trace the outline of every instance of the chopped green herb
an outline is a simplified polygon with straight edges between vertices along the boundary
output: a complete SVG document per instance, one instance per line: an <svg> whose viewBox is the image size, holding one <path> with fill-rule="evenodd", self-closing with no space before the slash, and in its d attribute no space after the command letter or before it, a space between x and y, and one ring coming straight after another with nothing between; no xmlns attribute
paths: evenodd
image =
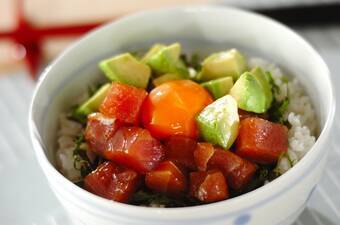
<svg viewBox="0 0 340 225"><path fill-rule="evenodd" d="M287 83L289 82L289 80L287 76L282 76L281 78L282 82Z"/></svg>
<svg viewBox="0 0 340 225"><path fill-rule="evenodd" d="M190 65L196 70L199 71L201 68L201 59L199 55L200 54L192 54L191 57Z"/></svg>
<svg viewBox="0 0 340 225"><path fill-rule="evenodd" d="M264 185L267 181L269 182L273 180L279 176L280 174L271 166L269 166L259 165L259 167L252 180L249 184L242 192L238 193L235 195L235 193L233 193L234 196L232 197L235 197L241 194L249 192L258 188Z"/></svg>
<svg viewBox="0 0 340 225"><path fill-rule="evenodd" d="M284 119L284 114L286 111L288 107L289 103L289 99L287 96L284 100L281 101L277 101L274 97L271 107L268 111L269 119L270 121L280 123L286 125L288 125L288 121Z"/></svg>
<svg viewBox="0 0 340 225"><path fill-rule="evenodd" d="M89 85L88 88L88 96L89 98L95 94L104 84L104 82L99 82L94 85Z"/></svg>
<svg viewBox="0 0 340 225"><path fill-rule="evenodd" d="M87 120L87 116L83 114L80 114L76 112L79 106L80 105L74 105L73 107L72 105L72 110L70 116L67 118L69 119L82 124L84 126L86 126Z"/></svg>
<svg viewBox="0 0 340 225"><path fill-rule="evenodd" d="M199 71L201 68L201 58L199 54L195 53L193 53L190 57L190 59L188 55L184 54L183 54L179 57L183 60L184 64L188 67L191 67L195 69L197 71Z"/></svg>
<svg viewBox="0 0 340 225"><path fill-rule="evenodd" d="M83 132L82 133L78 135L75 139L75 143L78 148L79 148L81 144L85 142L85 136Z"/></svg>
<svg viewBox="0 0 340 225"><path fill-rule="evenodd" d="M74 183L79 187L83 188L84 186L84 181L82 180Z"/></svg>
<svg viewBox="0 0 340 225"><path fill-rule="evenodd" d="M282 123L280 124L288 125L288 121L283 118L285 113L287 109L289 104L289 99L287 94L287 97L281 101L276 100L275 97L274 98L270 108L269 108L268 112L269 116L269 120L273 122ZM271 84L272 88L272 92L274 96L277 95L279 95L281 90L280 91L280 87L275 83L271 73L267 71L266 74ZM284 76L281 78L283 82L288 82L288 79Z"/></svg>
<svg viewBox="0 0 340 225"><path fill-rule="evenodd" d="M83 133L79 134L74 141L75 145L75 147L73 151L73 156L74 162L73 160L73 165L75 169L80 171L81 175L84 178L86 176L96 168L99 162L99 159L96 159L94 163L91 163L91 162L87 155L87 150L83 148L82 149L82 145L85 141L85 138Z"/></svg>
<svg viewBox="0 0 340 225"><path fill-rule="evenodd" d="M272 92L274 96L275 96L275 95L280 93L280 89L278 85L276 85L276 84L271 73L272 72L266 71L265 74L266 74L272 88Z"/></svg>
<svg viewBox="0 0 340 225"><path fill-rule="evenodd" d="M134 57L139 60L141 60L144 54L145 54L145 50L136 50L129 53Z"/></svg>

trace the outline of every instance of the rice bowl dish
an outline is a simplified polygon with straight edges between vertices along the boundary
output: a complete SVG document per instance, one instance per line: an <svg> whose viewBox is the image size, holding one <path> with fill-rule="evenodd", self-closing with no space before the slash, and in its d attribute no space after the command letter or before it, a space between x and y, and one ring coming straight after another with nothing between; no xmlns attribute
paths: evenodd
<svg viewBox="0 0 340 225"><path fill-rule="evenodd" d="M35 91L30 111L29 124L31 137L38 161L53 192L72 219L83 224L94 225L127 224L156 225L176 224L219 225L252 224L292 224L303 210L316 185L322 176L327 160L328 147L334 115L335 102L331 79L327 65L309 43L289 28L268 18L250 12L226 7L207 6L195 7L190 6L141 12L113 22L87 35L67 50L44 71ZM209 204L198 199L207 200L187 189L186 194L181 198L164 194L165 189L145 192L146 187L144 174L138 187L137 199L133 202L122 203L100 195L93 190L84 189L84 182L72 182L62 170L57 153L61 114L69 123L70 129L77 129L71 114L88 99L89 95L105 84L103 73L98 69L97 62L127 51L139 60L135 50L146 50L154 43L170 43L176 40L183 44L184 52L192 63L191 53L201 53L199 62L203 62L208 53L224 52L234 47L246 56L249 71L252 57L260 57L281 67L283 75L288 77L288 81L298 80L303 88L302 96L307 96L313 107L317 123L315 133L310 134L316 139L312 148L290 169L278 177L279 173L267 173L277 167L278 158L273 165L256 164L248 155L242 154L237 150L245 150L239 138L246 129L241 129L234 142L223 139L231 127L212 132L213 136L207 139L208 129L202 129L205 138L200 136L192 142L186 138L177 138L169 143L161 138L151 136L160 142L167 149L172 146L176 148L166 152L178 157L180 145L174 145L170 143L187 143L198 146L196 153L214 153L213 160L208 163L208 170L215 170L214 174L205 172L203 160L198 161L199 168L189 160L181 162L197 168L180 170L188 184L183 186L178 185L173 187L190 187L190 172L197 182L195 190L212 190L204 188L216 177L221 191L216 202ZM228 103L231 107L223 111L214 104L204 111L214 111L223 114L228 110L239 123L249 125L267 121L286 137L280 141L286 153L289 149L288 130L292 126L281 116L283 110L275 110L259 115L235 111L235 101L230 97L222 98L222 106ZM224 85L206 84L206 77L201 81L190 78L196 85L191 82L169 82L160 88L150 86L145 89L154 104L153 94L167 87L178 87L186 83L195 86L202 86L208 92L208 105L217 100L214 96L226 92L226 87L236 82L236 75L231 84L230 78L222 78ZM237 165L235 159L240 159L239 165L252 165L245 171L252 172L256 168L251 187L241 193L235 193L235 181L240 181L242 177L235 176L221 167L226 159L226 155L233 159L231 165ZM149 139L148 133L155 132L147 120L153 113L149 110L140 121L140 124L121 129L117 134L127 134L138 133ZM151 174L173 174L175 178L181 178L171 168L178 168L177 164L163 163L163 168L153 169ZM262 99L259 106L267 107L270 102L266 96L269 92L253 92ZM120 174L124 171L113 172L114 164L118 167L117 158L113 163L106 163L112 174ZM88 164L78 155L84 152L79 150L76 155L77 166ZM174 116L181 115L177 110L167 110L166 115ZM175 99L163 107L168 109L179 102ZM208 114L203 113L200 119L200 125L210 125L203 120ZM175 92L182 98L187 89ZM198 121L191 116L190 124L198 125ZM88 170L83 166L83 176L95 169ZM242 91L236 94L234 89L232 96L235 100ZM83 122L75 122L81 124L81 133L86 128ZM271 121L274 114L276 118L283 120L277 122ZM248 119L240 117L250 115L258 117ZM156 179L148 179L148 186L155 188L150 183ZM116 124L111 117L106 124ZM141 207L143 206L163 206L166 208ZM150 79L151 83L158 78L157 74ZM89 117L92 122L101 115ZM110 86L115 83L106 78ZM189 130L191 135L195 134L195 129ZM225 196L227 186L230 196ZM82 173L75 170L75 177ZM229 125L223 117L223 125ZM251 74L243 77L253 79ZM82 139L77 135L78 145ZM81 149L86 150L86 145L82 144ZM275 104L287 107L287 100L285 104ZM124 175L135 173L125 171ZM190 74L196 72L189 68ZM199 87L200 93L206 93ZM197 106L197 102L192 102L193 106ZM231 145L229 149L222 147ZM197 64L189 66L195 68ZM114 184L113 179L109 183ZM143 188L144 192L139 192Z"/></svg>

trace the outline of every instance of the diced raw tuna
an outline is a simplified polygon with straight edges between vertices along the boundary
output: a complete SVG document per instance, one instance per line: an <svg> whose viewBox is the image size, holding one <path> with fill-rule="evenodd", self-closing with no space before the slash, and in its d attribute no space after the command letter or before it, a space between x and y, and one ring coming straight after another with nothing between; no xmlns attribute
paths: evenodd
<svg viewBox="0 0 340 225"><path fill-rule="evenodd" d="M117 119L113 118L107 117L100 113L93 113L88 116L88 120L87 125L85 132L85 138L88 145L90 149L91 150L99 154L103 154L106 149L108 140L111 138L122 124Z"/></svg>
<svg viewBox="0 0 340 225"><path fill-rule="evenodd" d="M191 170L196 170L196 167L194 159L194 153L197 144L195 140L187 137L181 136L171 136L170 138L166 140L165 144L166 152L166 158Z"/></svg>
<svg viewBox="0 0 340 225"><path fill-rule="evenodd" d="M140 173L144 173L152 170L163 160L165 155L165 151L163 145L159 141L152 137L148 130L137 127L122 127L118 129L114 136L108 140L103 156L106 158L124 166L131 168Z"/></svg>
<svg viewBox="0 0 340 225"><path fill-rule="evenodd" d="M112 162L104 162L94 171L85 177L84 183L85 189L92 193L100 196L104 198L120 202L128 202L128 201L136 190L140 182L140 178L138 174L134 171L130 169L124 168L117 165Z"/></svg>
<svg viewBox="0 0 340 225"><path fill-rule="evenodd" d="M140 112L142 104L148 93L143 89L138 88L131 86L115 82L113 82L109 91L106 97L100 107L100 112L107 116L115 118L125 123L130 124L138 125L140 118Z"/></svg>
<svg viewBox="0 0 340 225"><path fill-rule="evenodd" d="M226 199L229 197L229 192L227 183L224 176L221 171L217 170L211 170L204 172L192 172L190 175L190 195L198 199L203 202L209 203L210 202L214 202Z"/></svg>
<svg viewBox="0 0 340 225"><path fill-rule="evenodd" d="M224 175L227 179L229 186L235 190L241 190L247 186L251 180L253 176L257 169L256 165L249 161L238 156L232 152L227 150L216 149L208 164L208 168L212 170L212 168L221 170Z"/></svg>
<svg viewBox="0 0 340 225"><path fill-rule="evenodd" d="M198 143L196 148L194 152L194 160L199 171L205 171L207 170L207 166L210 159L213 155L215 151L214 147L212 144L208 143Z"/></svg>
<svg viewBox="0 0 340 225"><path fill-rule="evenodd" d="M262 119L252 117L254 118L248 118L241 121L238 137L236 141L236 154L251 161L262 164L272 164L276 163L280 155L288 150L288 130L286 126L279 124L273 123L269 121Z"/></svg>
<svg viewBox="0 0 340 225"><path fill-rule="evenodd" d="M169 161L164 161L159 164L153 171L147 173L145 179L145 183L147 187L155 191L163 193L174 194L179 194L184 192L187 188L187 182L186 178L182 172L173 162Z"/></svg>

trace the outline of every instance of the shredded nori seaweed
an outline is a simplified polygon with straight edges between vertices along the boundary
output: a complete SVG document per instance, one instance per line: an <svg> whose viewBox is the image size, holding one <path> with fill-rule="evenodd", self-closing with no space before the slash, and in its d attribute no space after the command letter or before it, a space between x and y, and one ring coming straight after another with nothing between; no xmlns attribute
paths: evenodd
<svg viewBox="0 0 340 225"><path fill-rule="evenodd" d="M246 188L240 191L235 191L231 190L231 197L236 197L243 194L254 190L262 186L267 182L269 182L280 176L280 175L275 169L273 165L267 166L269 165L258 165L258 168L253 178Z"/></svg>
<svg viewBox="0 0 340 225"><path fill-rule="evenodd" d="M268 111L269 119L270 121L283 124L286 125L288 125L288 121L284 119L284 114L286 111L289 104L289 99L287 96L284 100L280 101L278 101L274 99L270 108Z"/></svg>
<svg viewBox="0 0 340 225"><path fill-rule="evenodd" d="M73 165L75 169L80 171L81 175L83 178L87 176L90 173L97 168L97 167L103 160L101 157L97 156L93 163L87 156L87 149L82 149L81 146L85 141L84 133L82 131L82 133L78 135L74 141L75 145L75 147L73 151Z"/></svg>
<svg viewBox="0 0 340 225"><path fill-rule="evenodd" d="M85 127L87 122L87 115L81 114L78 113L77 110L79 106L79 104L75 105L71 107L71 112L69 116L68 115L68 119L72 120L81 124L82 124L83 127Z"/></svg>
<svg viewBox="0 0 340 225"><path fill-rule="evenodd" d="M184 207L205 204L193 198L192 198L187 195L183 195L179 197L168 196L164 194L160 193L156 193L149 190L145 188L136 192L132 197L129 203L134 205L145 206L149 206L170 207Z"/></svg>
<svg viewBox="0 0 340 225"><path fill-rule="evenodd" d="M195 69L197 71L201 70L201 58L199 54L195 53L192 53L190 57L186 54L181 54L180 59L181 57L181 59L187 67L191 67Z"/></svg>
<svg viewBox="0 0 340 225"><path fill-rule="evenodd" d="M276 123L280 123L284 125L288 126L288 121L284 119L284 113L285 113L287 109L289 104L289 100L288 96L281 101L276 100L275 96L271 105L271 106L267 112L269 116L269 120ZM280 87L277 85L275 83L271 73L267 71L266 74L270 82L272 88L272 92L273 96L280 94ZM281 78L284 82L288 82L288 81L286 77Z"/></svg>
<svg viewBox="0 0 340 225"><path fill-rule="evenodd" d="M89 98L93 96L105 83L106 82L97 82L97 83L93 85L89 85L88 88L88 94Z"/></svg>

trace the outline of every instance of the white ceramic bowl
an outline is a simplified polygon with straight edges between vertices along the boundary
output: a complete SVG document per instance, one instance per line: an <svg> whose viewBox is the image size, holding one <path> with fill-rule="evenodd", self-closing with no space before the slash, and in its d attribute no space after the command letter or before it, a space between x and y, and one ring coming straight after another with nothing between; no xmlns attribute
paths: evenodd
<svg viewBox="0 0 340 225"><path fill-rule="evenodd" d="M327 66L316 51L302 38L285 26L265 17L245 11L222 7L202 6L165 9L145 12L132 15L102 27L89 34L67 50L44 71L38 84L32 102L29 119L31 137L38 160L53 191L71 216L88 225L230 225L240 225L251 224L264 225L275 224L279 225L290 224L297 218L322 174L328 149L327 142L334 115L335 104L329 72ZM54 152L56 146L57 118L60 113L65 111L73 104L72 99L85 91L87 86L102 76L98 71L97 64L99 60L119 52L138 49L148 46L155 42L173 42L178 41L184 44L185 50L214 48L215 49L225 49L236 46L276 62L296 76L303 84L311 98L318 116L321 132L315 145L301 161L287 173L265 186L236 198L212 204L193 207L166 209L139 207L113 202L91 194L70 182L55 169Z"/></svg>

